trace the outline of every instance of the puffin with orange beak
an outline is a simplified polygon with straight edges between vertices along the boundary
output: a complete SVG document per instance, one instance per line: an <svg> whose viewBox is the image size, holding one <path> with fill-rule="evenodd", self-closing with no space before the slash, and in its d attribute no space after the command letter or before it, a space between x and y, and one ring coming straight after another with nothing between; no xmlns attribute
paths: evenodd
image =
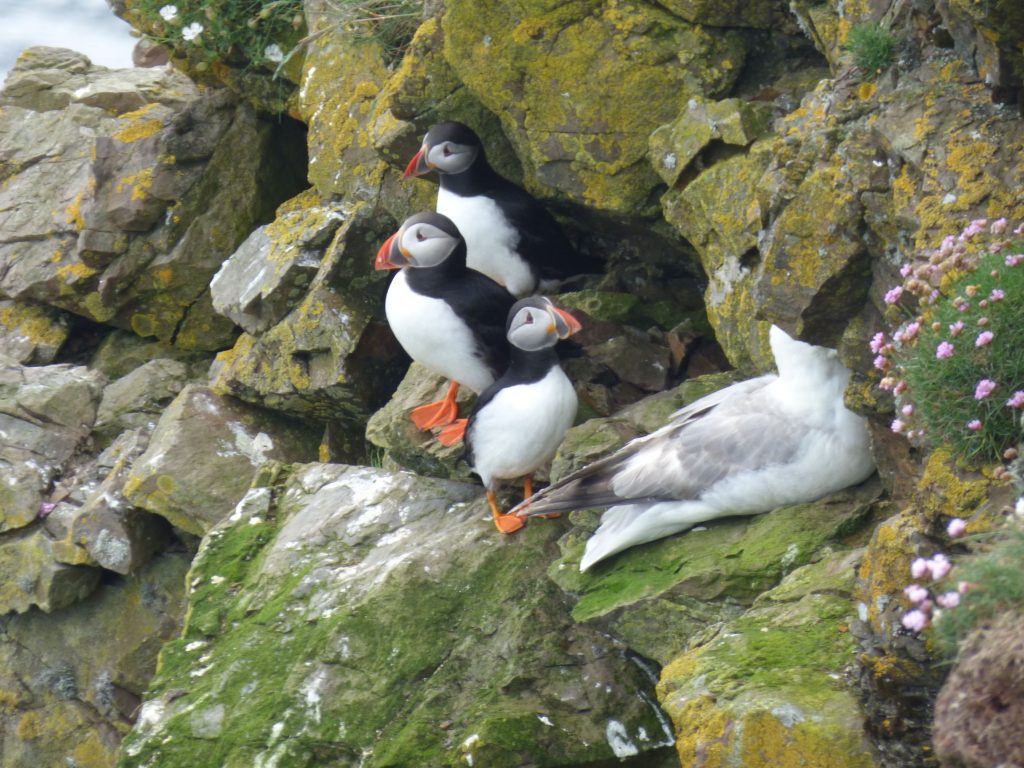
<svg viewBox="0 0 1024 768"><path fill-rule="evenodd" d="M580 330L580 323L568 312L555 306L547 297L538 296L520 300L508 312L507 335L511 361L506 372L480 395L469 418L456 421L441 432L440 441L449 445L464 436L466 448L463 457L483 482L496 527L503 533L513 533L524 526L524 518L501 512L496 495L500 481L524 478L524 499L532 495L532 474L553 457L567 430L572 426L577 410L577 397L573 386L561 368L555 349L557 343Z"/></svg>
<svg viewBox="0 0 1024 768"><path fill-rule="evenodd" d="M480 139L471 128L457 121L434 125L427 133L420 149L409 162L405 172L406 177L437 172L441 181L435 210L454 221L467 243L469 267L488 275L519 297L554 288L569 277L601 271L599 262L581 254L573 247L557 222L537 199L500 175L489 165Z"/></svg>
<svg viewBox="0 0 1024 768"><path fill-rule="evenodd" d="M379 250L375 262L376 270L399 269L387 290L385 312L394 335L411 358L436 373L447 377L451 382L445 399L413 409L409 417L421 431L451 424L458 415L456 399L461 384L478 393L487 389L506 368L509 360L509 351L505 336L505 321L516 298L487 276L466 267L466 244L454 222L440 214L428 212L410 216Z"/></svg>

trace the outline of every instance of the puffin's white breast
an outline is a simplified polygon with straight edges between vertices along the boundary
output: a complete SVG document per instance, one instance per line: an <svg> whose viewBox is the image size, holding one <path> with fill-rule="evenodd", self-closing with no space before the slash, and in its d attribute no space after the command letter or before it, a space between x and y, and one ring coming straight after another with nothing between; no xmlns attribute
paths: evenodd
<svg viewBox="0 0 1024 768"><path fill-rule="evenodd" d="M513 479L531 474L543 464L552 458L575 417L577 406L577 398L571 383L559 367L555 365L542 380L533 383L511 386L501 390L475 415L469 437L472 444L474 469L488 487L493 479Z"/></svg>
<svg viewBox="0 0 1024 768"><path fill-rule="evenodd" d="M495 380L491 371L477 355L477 344L470 330L445 301L416 293L408 285L405 270L401 270L394 278L388 290L385 302L386 315L393 333L410 357L435 372L468 387L479 394Z"/></svg>
<svg viewBox="0 0 1024 768"><path fill-rule="evenodd" d="M457 226L467 245L467 266L483 273L505 286L515 296L520 297L530 294L536 289L536 281L529 266L518 254L519 233L508 223L494 199L480 195L466 198L440 188L435 210L451 219Z"/></svg>

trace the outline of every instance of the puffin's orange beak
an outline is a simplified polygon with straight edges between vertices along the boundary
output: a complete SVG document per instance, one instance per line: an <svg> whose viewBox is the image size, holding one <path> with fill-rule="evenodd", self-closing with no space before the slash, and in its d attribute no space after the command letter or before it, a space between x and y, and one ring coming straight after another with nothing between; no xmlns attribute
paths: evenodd
<svg viewBox="0 0 1024 768"><path fill-rule="evenodd" d="M377 254L374 265L376 270L385 270L398 269L405 265L407 262L397 246L397 239L401 229L388 238L382 245Z"/></svg>
<svg viewBox="0 0 1024 768"><path fill-rule="evenodd" d="M552 305L552 309L555 313L557 317L555 330L557 330L559 337L563 339L568 337L576 333L582 329L581 323L572 315L567 311Z"/></svg>
<svg viewBox="0 0 1024 768"><path fill-rule="evenodd" d="M426 159L426 147L424 146L415 154L406 167L404 174L404 179L413 176L420 176L426 174L432 170Z"/></svg>

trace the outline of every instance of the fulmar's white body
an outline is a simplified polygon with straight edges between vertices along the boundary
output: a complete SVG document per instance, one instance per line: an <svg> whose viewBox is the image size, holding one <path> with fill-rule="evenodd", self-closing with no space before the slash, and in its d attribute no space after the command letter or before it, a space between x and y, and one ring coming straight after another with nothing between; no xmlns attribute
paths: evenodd
<svg viewBox="0 0 1024 768"><path fill-rule="evenodd" d="M601 526L589 540L579 568L584 571L600 560L629 547L683 531L699 523L723 516L756 514L789 504L808 502L866 479L875 469L865 420L845 408L842 397L850 374L833 351L794 340L773 325L769 339L779 372L732 385L677 411L667 425L656 432L632 442L615 455L571 475L539 493L525 511L537 515L552 507L564 509L578 499L580 507L600 495L610 507L602 517Z"/></svg>

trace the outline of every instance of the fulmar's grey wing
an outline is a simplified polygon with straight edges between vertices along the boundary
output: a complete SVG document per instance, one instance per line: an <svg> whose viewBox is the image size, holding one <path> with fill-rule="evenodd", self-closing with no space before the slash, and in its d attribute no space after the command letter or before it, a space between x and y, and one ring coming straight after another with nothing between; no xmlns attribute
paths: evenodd
<svg viewBox="0 0 1024 768"><path fill-rule="evenodd" d="M762 418L760 413L767 403L766 388L777 377L769 375L736 384L707 396L677 411L668 424L650 435L634 440L615 453L574 472L535 494L512 510L523 517L580 508L692 498L708 485L731 471L737 459L752 462L763 460L762 451L756 450L744 460L742 443L749 437L748 429L779 430L779 418ZM741 426L744 419L751 420L746 427Z"/></svg>

